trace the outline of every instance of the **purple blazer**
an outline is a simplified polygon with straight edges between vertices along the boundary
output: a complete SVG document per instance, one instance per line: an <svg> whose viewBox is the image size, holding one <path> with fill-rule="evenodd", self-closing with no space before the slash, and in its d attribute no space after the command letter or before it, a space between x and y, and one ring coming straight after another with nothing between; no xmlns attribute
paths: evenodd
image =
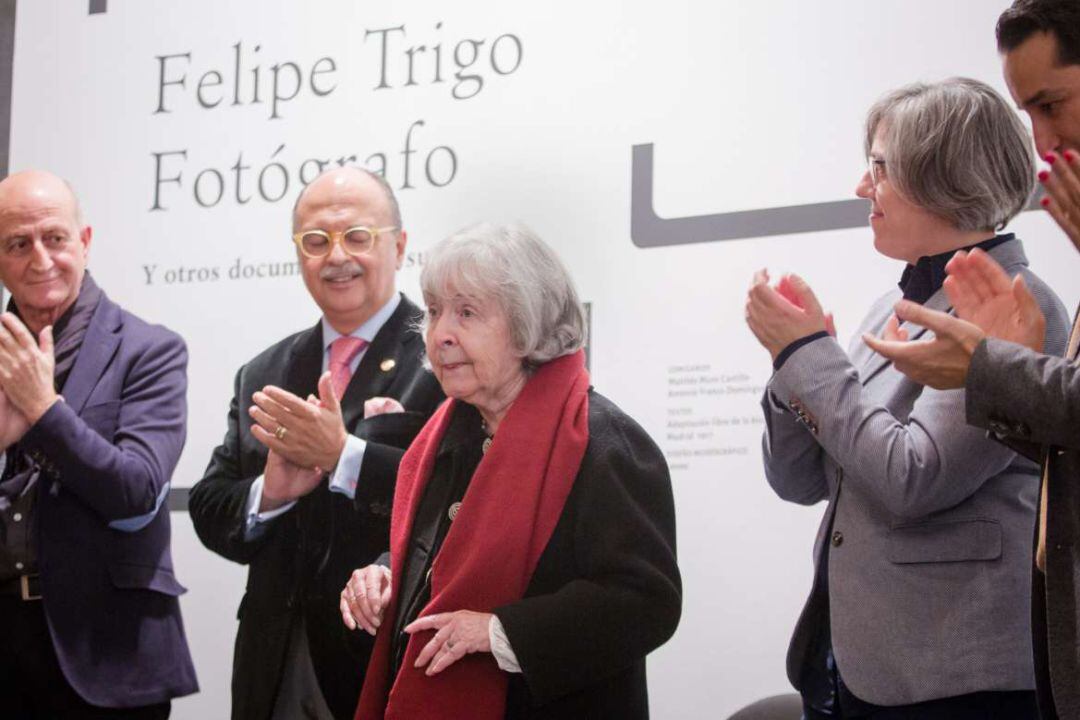
<svg viewBox="0 0 1080 720"><path fill-rule="evenodd" d="M44 468L38 482L35 517L44 609L60 666L72 687L90 704L116 708L149 705L196 692L198 687L182 624L178 596L186 591L175 578L170 551L170 517L164 500L186 436L186 348L180 336L160 326L149 325L103 296L93 315L78 357L61 392L63 397L23 437L25 448Z"/></svg>

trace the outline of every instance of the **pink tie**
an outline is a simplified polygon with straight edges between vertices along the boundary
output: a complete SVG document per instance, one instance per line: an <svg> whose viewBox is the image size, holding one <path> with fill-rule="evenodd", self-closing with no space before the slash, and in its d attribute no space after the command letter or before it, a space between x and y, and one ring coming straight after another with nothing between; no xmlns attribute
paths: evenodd
<svg viewBox="0 0 1080 720"><path fill-rule="evenodd" d="M332 341L330 348L329 369L331 373L331 381L334 392L339 401L342 398L351 378L352 372L349 366L353 360L369 343L364 339L350 336L344 336Z"/></svg>

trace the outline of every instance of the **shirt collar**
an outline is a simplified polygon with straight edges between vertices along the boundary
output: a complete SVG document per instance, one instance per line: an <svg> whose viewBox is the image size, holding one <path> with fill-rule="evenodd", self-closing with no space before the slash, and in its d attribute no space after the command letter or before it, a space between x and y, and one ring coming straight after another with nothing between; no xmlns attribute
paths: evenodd
<svg viewBox="0 0 1080 720"><path fill-rule="evenodd" d="M947 275L945 267L954 254L961 249L968 251L978 248L986 252L997 246L1015 238L1013 233L996 236L982 242L963 248L951 250L937 255L920 257L915 265L907 265L898 284L903 294L904 299L923 304L941 288Z"/></svg>
<svg viewBox="0 0 1080 720"><path fill-rule="evenodd" d="M364 339L370 345L381 328L397 309L401 301L400 293L395 292L387 303L375 313L365 322L348 336ZM328 352L331 343L344 335L334 329L324 316L321 321L324 352Z"/></svg>

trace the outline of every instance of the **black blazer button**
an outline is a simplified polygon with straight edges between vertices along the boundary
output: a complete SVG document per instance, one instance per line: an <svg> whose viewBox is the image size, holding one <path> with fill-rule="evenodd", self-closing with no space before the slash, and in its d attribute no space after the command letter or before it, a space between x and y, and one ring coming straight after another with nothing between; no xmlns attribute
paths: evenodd
<svg viewBox="0 0 1080 720"><path fill-rule="evenodd" d="M832 547L839 547L843 542L844 538L842 532L838 531L834 531L832 535L831 541Z"/></svg>

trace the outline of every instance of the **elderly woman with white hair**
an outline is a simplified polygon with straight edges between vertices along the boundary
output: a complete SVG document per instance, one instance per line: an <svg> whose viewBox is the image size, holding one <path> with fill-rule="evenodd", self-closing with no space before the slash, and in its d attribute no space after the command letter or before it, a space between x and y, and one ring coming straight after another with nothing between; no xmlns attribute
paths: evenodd
<svg viewBox="0 0 1080 720"><path fill-rule="evenodd" d="M1030 271L1019 239L999 232L1026 204L1034 184L1034 160L1027 132L1003 99L983 83L963 78L904 87L885 96L869 112L865 140L868 167L855 192L870 202L870 223L876 251L906 264L899 286L873 304L847 354L832 336L831 322L804 281L789 275L772 288L765 270L756 275L746 305L747 323L774 360L763 403L766 425L763 441L766 477L781 499L807 505L828 500L815 547L816 572L813 587L792 639L787 661L788 677L802 695L805 720L824 718L920 719L1037 718L1030 632L1032 543L1039 479L1036 465L966 424L964 390L940 391L914 383L862 343L862 333L920 336L921 328L899 325L891 309L901 297L934 309L948 309L945 266L957 250L981 247L1032 290L1047 319L1047 352L1063 350L1068 318L1058 298Z"/></svg>
<svg viewBox="0 0 1080 720"><path fill-rule="evenodd" d="M420 281L428 310L424 326L428 360L449 400L437 411L401 460L392 515L390 569L376 565L356 571L341 595L344 624L378 634L356 717L466 720L610 718L648 718L645 656L672 636L681 612L681 582L676 562L674 512L669 474L662 452L636 422L591 388L584 361L585 315L567 271L551 249L524 227L481 224L453 235L435 247L426 260Z"/></svg>

